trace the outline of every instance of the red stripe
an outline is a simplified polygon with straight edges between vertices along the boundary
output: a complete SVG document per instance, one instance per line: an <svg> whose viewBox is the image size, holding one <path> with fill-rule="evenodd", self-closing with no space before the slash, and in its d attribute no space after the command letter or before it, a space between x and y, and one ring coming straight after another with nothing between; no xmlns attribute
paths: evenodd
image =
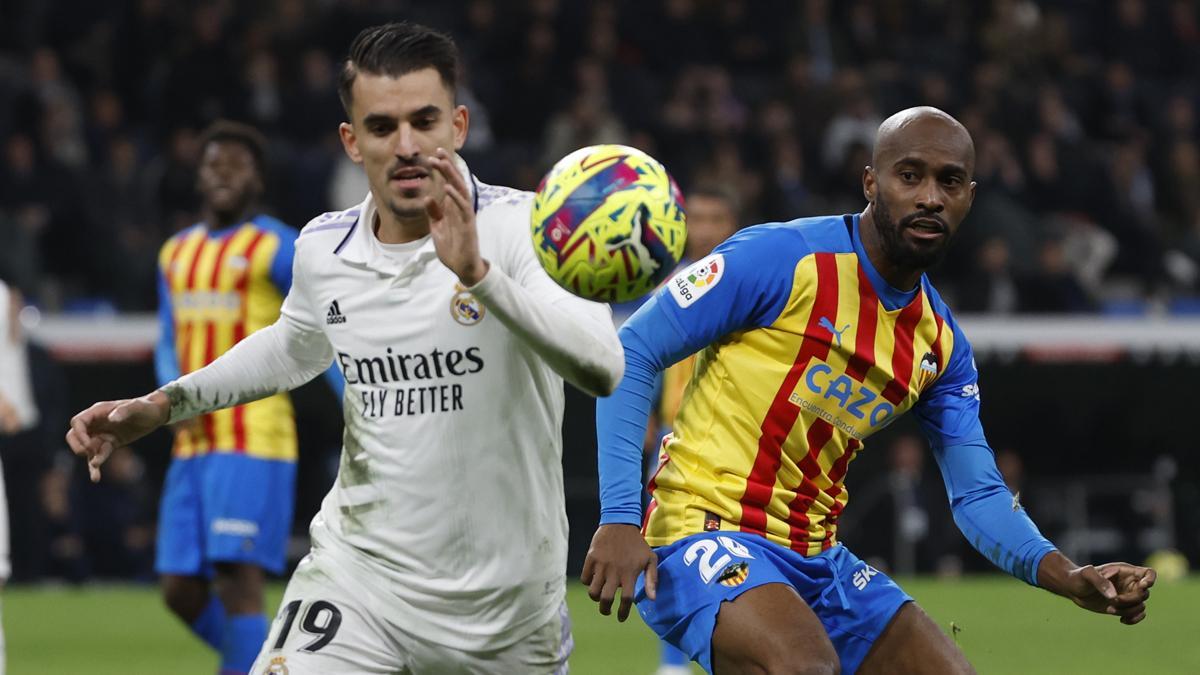
<svg viewBox="0 0 1200 675"><path fill-rule="evenodd" d="M912 374L914 333L923 313L923 294L919 293L901 312L895 325L892 358L892 378L882 393L884 399L897 406L909 393L909 384Z"/></svg>
<svg viewBox="0 0 1200 675"><path fill-rule="evenodd" d="M212 270L209 281L209 291L215 293L219 291L218 286L224 258L227 250L234 237L234 233L230 233L224 237L220 245ZM215 333L216 325L212 319L205 322L205 340L204 365L211 363L216 357ZM212 414L204 414L201 419L202 426L208 439L210 449L215 449L215 422Z"/></svg>
<svg viewBox="0 0 1200 675"><path fill-rule="evenodd" d="M848 465L862 445L858 439L851 438L844 452L833 464L830 469L829 478L833 485L824 492L833 500L830 514L826 517L824 538L822 544L822 550L826 550L832 546L838 520L843 509L842 503L837 501L837 497L845 490L841 482L847 471Z"/></svg>
<svg viewBox="0 0 1200 675"><path fill-rule="evenodd" d="M742 531L765 534L766 522L765 508L773 494L775 479L780 465L782 448L799 414L799 408L788 400L812 358L826 358L832 336L818 324L822 316L836 321L838 294L838 277L835 255L826 253L814 254L817 270L817 291L802 343L795 360L777 392L761 426L758 451L741 500L742 516L740 524Z"/></svg>
<svg viewBox="0 0 1200 675"><path fill-rule="evenodd" d="M942 317L935 312L934 317L937 329L936 335L931 347L937 363L938 369L938 373L942 372L946 364L943 358L943 354L941 340L944 324Z"/></svg>
<svg viewBox="0 0 1200 675"><path fill-rule="evenodd" d="M848 362L846 374L859 382L864 382L870 368L874 364L875 354L875 342L878 319L878 298L860 263L858 267L859 306L855 351Z"/></svg>
<svg viewBox="0 0 1200 675"><path fill-rule="evenodd" d="M243 255L246 262L246 266L235 287L240 299L240 315L233 332L233 344L236 344L245 338L248 307L248 286L254 251L266 233L260 230L251 241ZM234 449L235 453L246 453L245 405L237 405L232 412L233 419Z"/></svg>
<svg viewBox="0 0 1200 675"><path fill-rule="evenodd" d="M831 424L820 418L812 423L806 435L806 444L808 451L799 464L802 476L799 486L795 490L796 495L789 505L789 537L792 549L806 554L809 541L808 531L811 522L807 511L820 492L813 479L823 473L817 460L822 451L833 435L834 430Z"/></svg>
<svg viewBox="0 0 1200 675"><path fill-rule="evenodd" d="M651 514L655 511L658 505L656 500L652 499L649 503L644 518L641 530L644 537L646 533Z"/></svg>
<svg viewBox="0 0 1200 675"><path fill-rule="evenodd" d="M197 364L193 362L191 358L192 352L191 345L196 328L195 321L189 320L185 328L186 338L183 342L184 348L184 356L180 358L181 373L190 373L197 369ZM206 247L207 241L203 241L194 250L185 285L185 289L189 293L194 292L198 264ZM211 424L206 415L202 415L201 420L206 439L197 439L194 433L192 437L195 444L194 453L199 453L206 444L211 446Z"/></svg>

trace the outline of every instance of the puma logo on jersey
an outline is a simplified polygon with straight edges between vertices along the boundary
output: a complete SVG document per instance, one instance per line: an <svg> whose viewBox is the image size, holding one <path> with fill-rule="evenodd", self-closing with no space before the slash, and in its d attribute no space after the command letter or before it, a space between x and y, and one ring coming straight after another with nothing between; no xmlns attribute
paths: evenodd
<svg viewBox="0 0 1200 675"><path fill-rule="evenodd" d="M334 300L330 305L326 317L326 325L341 324L346 322L346 316L342 314L337 300Z"/></svg>
<svg viewBox="0 0 1200 675"><path fill-rule="evenodd" d="M851 327L851 324L847 324L839 330L835 326L829 318L825 317L821 317L819 321L819 326L824 328L830 332L834 336L839 347L842 345L842 334Z"/></svg>

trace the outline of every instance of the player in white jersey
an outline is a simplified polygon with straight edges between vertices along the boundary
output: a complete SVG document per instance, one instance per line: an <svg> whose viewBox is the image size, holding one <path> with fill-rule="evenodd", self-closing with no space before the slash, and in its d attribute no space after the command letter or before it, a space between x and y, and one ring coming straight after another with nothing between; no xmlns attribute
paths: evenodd
<svg viewBox="0 0 1200 675"><path fill-rule="evenodd" d="M313 548L294 575L253 673L564 673L571 643L564 602L567 531L561 470L562 378L595 395L608 395L620 380L624 359L607 306L582 300L558 288L537 263L528 230L532 194L481 184L451 151L463 146L469 113L453 102L457 53L449 37L408 23L366 29L354 40L343 75L341 94L351 120L339 128L347 154L366 169L371 192L359 206L313 219L297 239L293 283L277 323L249 337L212 364L140 399L98 403L75 417L67 439L76 453L87 456L94 476L110 451L165 423L298 386L336 362L346 378L344 445L338 479L311 525Z"/></svg>

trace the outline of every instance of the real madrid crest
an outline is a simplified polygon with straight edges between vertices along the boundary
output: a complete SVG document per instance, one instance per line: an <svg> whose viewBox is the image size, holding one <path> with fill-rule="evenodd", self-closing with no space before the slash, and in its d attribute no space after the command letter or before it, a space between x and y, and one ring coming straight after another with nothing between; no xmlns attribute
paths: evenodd
<svg viewBox="0 0 1200 675"><path fill-rule="evenodd" d="M265 675L288 675L289 671L288 667L286 665L286 656L277 656L272 658L264 674Z"/></svg>
<svg viewBox="0 0 1200 675"><path fill-rule="evenodd" d="M485 310L484 305L461 285L456 283L455 288L456 292L452 297L450 305L450 313L458 323L469 326L477 324L484 318Z"/></svg>

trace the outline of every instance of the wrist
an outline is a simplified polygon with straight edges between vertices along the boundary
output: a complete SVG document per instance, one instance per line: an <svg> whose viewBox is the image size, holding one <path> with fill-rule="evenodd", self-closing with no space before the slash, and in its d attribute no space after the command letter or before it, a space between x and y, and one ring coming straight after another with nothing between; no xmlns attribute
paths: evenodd
<svg viewBox="0 0 1200 675"><path fill-rule="evenodd" d="M490 264L486 259L478 258L477 260L465 266L462 270L458 272L458 276L462 284L468 288L475 286L483 280L490 268Z"/></svg>
<svg viewBox="0 0 1200 675"><path fill-rule="evenodd" d="M161 388L145 396L145 400L155 406L159 412L159 425L164 425L169 422L171 414L172 402L169 394Z"/></svg>
<svg viewBox="0 0 1200 675"><path fill-rule="evenodd" d="M1069 596L1070 575L1078 566L1059 551L1055 550L1044 555L1038 566L1037 575L1037 585L1058 595Z"/></svg>

